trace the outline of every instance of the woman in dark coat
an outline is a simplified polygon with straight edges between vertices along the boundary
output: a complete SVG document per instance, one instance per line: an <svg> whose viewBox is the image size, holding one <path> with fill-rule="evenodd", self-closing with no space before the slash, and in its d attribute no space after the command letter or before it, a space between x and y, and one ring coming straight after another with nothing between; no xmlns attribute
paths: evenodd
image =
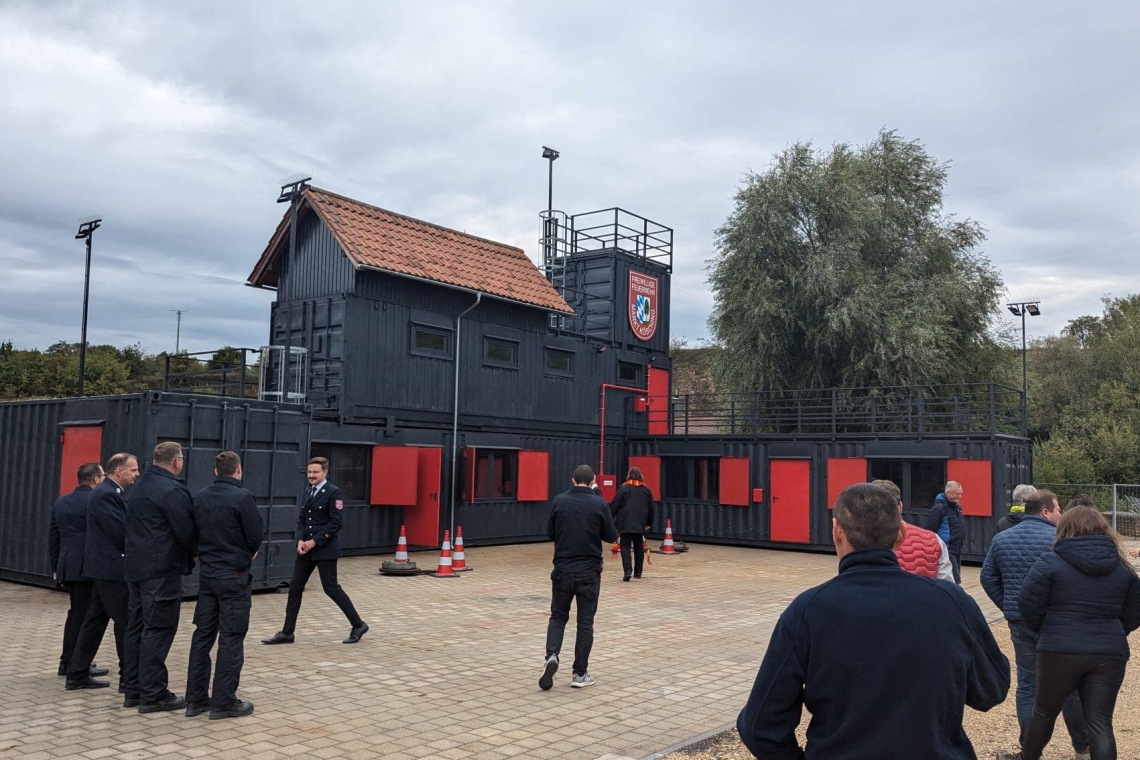
<svg viewBox="0 0 1140 760"><path fill-rule="evenodd" d="M642 549L644 542L644 534L650 527L654 514L654 502L652 492L642 481L642 473L638 467L631 467L628 472L627 479L617 491L611 506L616 528L620 535L620 549L624 572L623 581L630 581L631 575L639 579L642 575L644 556ZM631 551L633 555L633 562L631 567Z"/></svg>
<svg viewBox="0 0 1140 760"><path fill-rule="evenodd" d="M1116 759L1117 753L1111 720L1129 656L1128 634L1140 626L1140 581L1112 528L1095 508L1082 506L1065 511L1058 524L1054 550L1041 556L1029 572L1019 594L1019 609L1028 627L1038 634L1036 699L1033 714L1026 730L1022 753L1008 757L1037 760L1050 739L1057 716L1067 695L1077 689L1087 725L1092 760Z"/></svg>

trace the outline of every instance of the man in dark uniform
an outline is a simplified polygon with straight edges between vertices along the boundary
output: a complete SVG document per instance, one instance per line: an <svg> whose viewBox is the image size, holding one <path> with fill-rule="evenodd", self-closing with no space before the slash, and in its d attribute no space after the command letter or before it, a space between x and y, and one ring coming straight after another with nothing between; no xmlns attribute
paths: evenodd
<svg viewBox="0 0 1140 760"><path fill-rule="evenodd" d="M337 560L340 555L339 532L343 524L344 497L340 489L327 481L329 463L325 457L315 457L309 460L307 467L307 478L310 485L303 498L295 534L297 542L297 555L290 584L284 626L276 635L261 642L269 645L293 643L296 621L301 605L304 588L314 570L318 571L324 592L332 599L346 616L352 627L349 636L341 643L354 644L369 630L369 626L361 619L348 596L337 582Z"/></svg>
<svg viewBox="0 0 1140 760"><path fill-rule="evenodd" d="M119 665L120 690L128 690L137 680L137 671L132 671L126 656L125 638L128 620L128 594L123 568L124 562L126 505L124 490L132 485L139 476L138 458L128 453L118 453L110 458L105 467L106 477L93 491L88 502L83 574L93 580L93 595L86 619L82 623L67 675L66 689L105 688L109 682L96 681L89 675L89 669L104 636L109 618L114 621L114 633Z"/></svg>
<svg viewBox="0 0 1140 760"><path fill-rule="evenodd" d="M215 482L194 496L193 515L198 535L198 559L200 570L200 587L194 617L196 629L191 642L186 697L186 715L190 718L210 709L210 720L250 715L254 708L253 703L237 700L236 693L244 660L243 644L249 625L251 602L251 564L261 545L264 529L263 521L251 493L241 487L242 471L240 456L232 451L224 451L215 458ZM216 637L219 641L212 700L208 693L211 666L210 653Z"/></svg>
<svg viewBox="0 0 1140 760"><path fill-rule="evenodd" d="M191 511L192 499L188 490L178 477L183 468L183 451L177 442L161 442L154 449L153 460L132 491L127 504L125 574L130 589L128 635L125 650L129 668L138 663L137 696L128 692L126 706L137 699L140 714L184 709L186 700L168 691L168 674L165 662L177 630L182 596L182 575L191 573L195 551L195 527Z"/></svg>
<svg viewBox="0 0 1140 760"><path fill-rule="evenodd" d="M56 499L52 507L49 532L49 552L53 579L67 587L70 598L70 606L65 623L62 649L58 671L58 676L66 676L69 663L78 639L78 634L87 613L93 590L93 582L82 573L86 535L87 507L93 490L103 479L103 468L97 463L85 463L77 469L77 489ZM106 675L107 669L89 668L89 674L93 676Z"/></svg>

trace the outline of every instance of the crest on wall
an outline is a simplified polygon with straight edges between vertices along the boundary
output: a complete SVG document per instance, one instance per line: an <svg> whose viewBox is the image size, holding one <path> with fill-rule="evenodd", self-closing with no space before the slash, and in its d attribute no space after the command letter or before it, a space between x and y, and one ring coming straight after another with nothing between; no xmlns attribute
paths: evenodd
<svg viewBox="0 0 1140 760"><path fill-rule="evenodd" d="M658 318L658 278L630 270L629 274L628 303L629 318L632 331L637 338L642 341L649 341L656 333Z"/></svg>

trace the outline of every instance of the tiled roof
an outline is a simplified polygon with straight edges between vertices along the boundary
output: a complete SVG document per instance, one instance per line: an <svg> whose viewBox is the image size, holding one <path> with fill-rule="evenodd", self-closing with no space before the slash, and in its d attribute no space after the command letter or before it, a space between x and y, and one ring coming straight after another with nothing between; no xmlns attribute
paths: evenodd
<svg viewBox="0 0 1140 760"><path fill-rule="evenodd" d="M304 192L301 207L310 207L328 227L349 259L358 269L369 268L481 292L499 298L562 313L574 313L571 308L521 249L509 246L404 216L310 186ZM249 284L258 287L275 285L277 273L274 266L288 239L289 216L287 212L249 278Z"/></svg>

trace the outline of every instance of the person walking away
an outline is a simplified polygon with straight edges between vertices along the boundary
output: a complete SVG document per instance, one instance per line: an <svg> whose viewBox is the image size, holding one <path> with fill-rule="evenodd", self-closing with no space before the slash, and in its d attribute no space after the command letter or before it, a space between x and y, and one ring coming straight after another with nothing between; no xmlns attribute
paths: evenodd
<svg viewBox="0 0 1140 760"><path fill-rule="evenodd" d="M155 446L152 463L140 477L127 502L125 574L130 589L127 657L138 664L138 712L142 714L183 709L186 701L168 690L169 676L165 662L177 631L182 598L182 576L192 572L196 538L189 491L178 477L184 466L183 450L178 443L166 441Z"/></svg>
<svg viewBox="0 0 1140 760"><path fill-rule="evenodd" d="M191 643L186 694L186 717L193 717L208 710L211 720L251 715L255 707L251 702L238 700L236 695L244 659L244 640L248 630L251 607L251 567L263 540L264 524L252 494L241 485L243 475L241 459L235 451L223 451L215 457L215 482L194 496L192 512L198 537L199 591L194 616L195 630ZM211 667L210 653L216 639L219 643L212 699L208 691Z"/></svg>
<svg viewBox="0 0 1140 760"><path fill-rule="evenodd" d="M106 463L104 480L92 491L87 508L86 533L84 548L83 574L93 581L92 599L86 616L81 625L65 683L65 689L107 688L110 682L98 681L90 677L90 667L103 639L109 619L114 621L114 635L119 667L119 691L126 694L125 707L132 696L137 699L137 661L134 667L127 655L127 642L129 595L124 573L126 502L124 490L132 486L139 476L138 460L134 455L124 452L113 455Z"/></svg>
<svg viewBox="0 0 1140 760"><path fill-rule="evenodd" d="M575 602L577 628L571 687L582 688L594 685L595 681L588 672L588 662L593 642L594 619L599 601L601 573L603 568L602 542L612 543L618 539L611 512L603 499L592 492L590 486L595 477L592 468L580 464L573 472L571 489L554 497L548 522L547 536L555 543L553 562L551 615L548 623L545 660L538 686L545 691L552 688L571 604Z"/></svg>
<svg viewBox="0 0 1140 760"><path fill-rule="evenodd" d="M352 602L337 580L337 561L340 556L340 531L343 525L344 496L340 489L328 481L329 461L323 457L314 457L308 461L306 473L309 487L303 496L295 533L297 555L289 588L284 627L271 638L262 640L265 645L290 644L295 640L295 628L305 586L315 569L319 574L323 591L343 612L351 626L349 636L341 643L356 644L369 629L368 624L361 619Z"/></svg>
<svg viewBox="0 0 1140 760"><path fill-rule="evenodd" d="M1116 759L1117 753L1112 718L1129 656L1128 634L1140 627L1140 582L1112 527L1094 507L1080 506L1066 511L1058 521L1054 549L1037 559L1022 586L1017 607L1028 628L1039 635L1037 650L1037 689L1033 712L1025 733L1023 752L1010 755L999 755L999 759L1038 760L1051 737L1057 716L1071 691L1078 690L1087 728L1092 760Z"/></svg>
<svg viewBox="0 0 1140 760"><path fill-rule="evenodd" d="M52 506L49 529L49 555L53 579L68 588L70 604L65 623L61 654L57 674L66 677L71 657L74 651L80 629L87 613L93 591L93 581L83 575L83 560L86 537L87 506L94 489L103 478L103 468L97 463L87 463L79 466L77 473L77 487L70 493L59 497ZM91 667L88 672L92 677L105 675L110 671Z"/></svg>
<svg viewBox="0 0 1140 760"><path fill-rule="evenodd" d="M964 536L964 526L960 501L963 493L962 485L955 481L948 481L943 492L938 495L927 517L926 529L933 531L946 543L953 568L954 582L961 585L961 553Z"/></svg>
<svg viewBox="0 0 1140 760"><path fill-rule="evenodd" d="M652 491L644 484L641 469L632 466L628 472L626 480L616 493L613 501L610 505L617 531L620 536L620 550L624 574L623 581L629 582L631 577L642 578L644 558L642 549L644 542L644 534L649 530L654 518L654 501Z"/></svg>
<svg viewBox="0 0 1140 760"><path fill-rule="evenodd" d="M935 533L908 523L906 527L906 536L903 542L894 550L901 568L908 572L932 578L953 581L953 572L946 545L942 541ZM885 489L896 499L901 519L904 508L899 487L890 480L873 480L872 484Z"/></svg>
<svg viewBox="0 0 1140 760"><path fill-rule="evenodd" d="M847 487L836 500L831 530L840 561L838 576L799 595L782 614L774 630L748 700L736 722L741 739L755 757L770 760L812 760L841 757L845 760L882 760L886 758L976 758L962 724L965 705L984 712L1005 700L1010 684L1010 668L976 602L959 586L901 571L894 551L908 531L892 494L867 482ZM796 732L805 705L812 715L803 749L799 745Z"/></svg>
<svg viewBox="0 0 1140 760"><path fill-rule="evenodd" d="M1037 490L1034 486L1027 484L1019 484L1014 489L1012 495L1012 504L1007 515L1003 516L998 523L997 530L999 533L1016 525L1023 519L1025 512L1024 506L1027 499Z"/></svg>
<svg viewBox="0 0 1140 760"><path fill-rule="evenodd" d="M1025 746L1025 732L1033 712L1037 683L1036 671L1038 636L1027 625L1018 607L1018 598L1027 575L1039 558L1052 551L1056 535L1056 524L1062 516L1056 495L1049 491L1035 489L1025 500L1021 516L1012 528L995 535L982 567L981 582L987 595L1005 616L1014 650L1017 675L1016 711L1019 728L1019 746ZM1078 758L1087 757L1089 743L1080 701L1074 690L1065 698L1063 712L1071 741Z"/></svg>

